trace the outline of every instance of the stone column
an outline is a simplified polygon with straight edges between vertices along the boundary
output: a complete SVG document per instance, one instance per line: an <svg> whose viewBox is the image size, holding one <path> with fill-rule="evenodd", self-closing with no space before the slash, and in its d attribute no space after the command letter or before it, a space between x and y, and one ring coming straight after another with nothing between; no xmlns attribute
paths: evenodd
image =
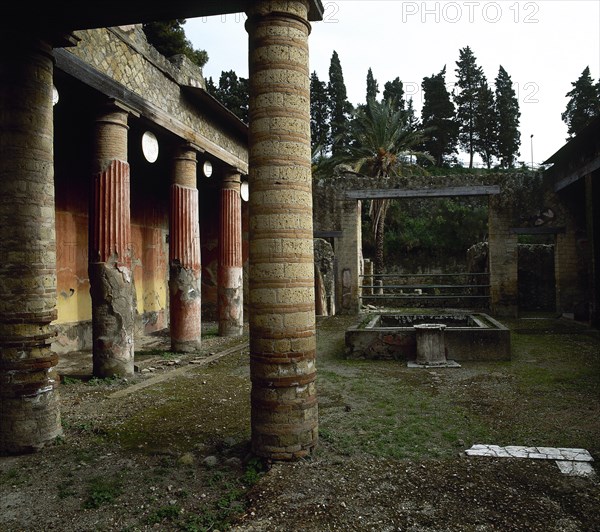
<svg viewBox="0 0 600 532"><path fill-rule="evenodd" d="M361 269L361 244L362 240L361 231L361 200L348 200L341 198L339 204L340 204L342 236L339 240L336 252L338 257L338 277L336 289L337 305L341 314L351 315L358 314L360 309L359 284Z"/></svg>
<svg viewBox="0 0 600 532"><path fill-rule="evenodd" d="M363 284L368 286L362 289L362 293L366 296L373 295L373 286L374 282L373 271L373 262L369 259L364 259L364 269Z"/></svg>
<svg viewBox="0 0 600 532"><path fill-rule="evenodd" d="M600 274L599 270L600 264L600 247L599 243L600 227L599 213L600 203L600 187L598 184L598 175L588 174L585 178L586 210L586 225L590 257L589 272L589 286L588 290L589 300L589 321L592 326L597 327L600 323Z"/></svg>
<svg viewBox="0 0 600 532"><path fill-rule="evenodd" d="M512 210L509 205L501 203L498 196L490 196L489 202L488 241L488 254L490 277L490 305L492 314L503 317L518 317L518 272L517 235L510 232L510 228L512 220Z"/></svg>
<svg viewBox="0 0 600 532"><path fill-rule="evenodd" d="M170 302L170 329L172 350L180 352L192 352L198 350L201 344L201 269L200 246L199 211L196 170L197 164L196 151L190 146L182 146L175 157L170 197L170 223L169 246L170 275L169 280Z"/></svg>
<svg viewBox="0 0 600 532"><path fill-rule="evenodd" d="M127 158L128 111L115 102L111 102L100 113L95 123L95 152L92 164L92 200L90 216L89 261L90 292L92 301L93 375L100 378L134 375L134 287L132 278L130 248L131 242L130 215L130 170Z"/></svg>
<svg viewBox="0 0 600 532"><path fill-rule="evenodd" d="M307 20L307 2L298 0L258 0L250 4L246 26L249 36L250 129L249 134L250 235L249 310L250 336L252 449L256 455L276 460L291 460L309 455L316 445L318 435L315 356L316 352L310 132L310 108L308 38L310 26Z"/></svg>
<svg viewBox="0 0 600 532"><path fill-rule="evenodd" d="M241 199L240 192L241 181L239 172L229 172L223 179L220 200L220 224L218 278L218 302L219 336L238 336L243 334L243 270L242 247Z"/></svg>
<svg viewBox="0 0 600 532"><path fill-rule="evenodd" d="M53 154L53 122L52 99L53 64L50 46L42 42L21 42L15 46L13 40L10 52L5 47L0 66L0 111L2 118L0 139L0 454L29 452L37 450L61 434L61 429L56 367L58 356L49 349L54 332L49 324L56 319L56 259Z"/></svg>

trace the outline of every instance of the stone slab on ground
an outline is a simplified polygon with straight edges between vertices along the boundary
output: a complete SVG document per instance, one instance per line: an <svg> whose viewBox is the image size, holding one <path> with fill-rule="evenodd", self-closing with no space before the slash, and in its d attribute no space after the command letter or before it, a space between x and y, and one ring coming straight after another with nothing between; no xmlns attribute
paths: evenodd
<svg viewBox="0 0 600 532"><path fill-rule="evenodd" d="M436 368L459 368L462 366L454 360L447 360L446 362L438 364L420 364L410 360L407 364L407 368L425 368L429 369Z"/></svg>
<svg viewBox="0 0 600 532"><path fill-rule="evenodd" d="M595 474L595 472L593 468L589 462L581 462L560 460L556 460L556 463L562 473L567 475L574 476L591 476Z"/></svg>
<svg viewBox="0 0 600 532"><path fill-rule="evenodd" d="M464 452L469 456L484 456L497 457L520 458L541 459L562 460L584 462L589 462L594 460L588 451L584 449L572 448L531 447L523 446L507 446L503 447L496 445L476 444Z"/></svg>
<svg viewBox="0 0 600 532"><path fill-rule="evenodd" d="M591 476L596 473L590 463L594 459L586 449L576 448L562 448L526 446L504 446L481 444L476 444L464 452L468 456L484 456L496 458L522 458L535 459L554 460L562 473L571 476Z"/></svg>

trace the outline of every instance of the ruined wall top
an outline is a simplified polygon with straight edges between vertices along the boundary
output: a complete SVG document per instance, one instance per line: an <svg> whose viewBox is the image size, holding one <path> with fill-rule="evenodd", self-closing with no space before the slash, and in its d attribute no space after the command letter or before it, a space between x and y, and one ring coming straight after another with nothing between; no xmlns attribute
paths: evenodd
<svg viewBox="0 0 600 532"><path fill-rule="evenodd" d="M182 55L166 58L148 43L141 25L133 25L80 31L75 32L80 41L76 46L64 49L94 69L122 85L152 105L164 111L176 121L191 129L199 136L207 141L207 146L200 146L210 152L214 144L213 155L221 158L224 152L232 156L228 163L238 162L242 170L246 170L248 161L247 140L242 133L230 127L224 127L220 120L183 93L182 87L207 88L201 68Z"/></svg>
<svg viewBox="0 0 600 532"><path fill-rule="evenodd" d="M549 226L558 226L564 223L560 206L556 204L554 196L542 179L541 174L533 174L527 171L496 172L450 173L446 175L430 175L425 173L413 175L383 177L370 177L352 171L349 167L341 165L336 167L332 175L326 178L314 178L313 183L314 211L314 227L316 232L341 230L341 215L344 202L349 201L345 197L346 191L355 190L400 189L436 189L448 187L483 186L497 185L500 189L500 193L494 196L492 200L497 209L509 211L513 219L512 227L534 226L542 221ZM551 212L551 218L540 214Z"/></svg>

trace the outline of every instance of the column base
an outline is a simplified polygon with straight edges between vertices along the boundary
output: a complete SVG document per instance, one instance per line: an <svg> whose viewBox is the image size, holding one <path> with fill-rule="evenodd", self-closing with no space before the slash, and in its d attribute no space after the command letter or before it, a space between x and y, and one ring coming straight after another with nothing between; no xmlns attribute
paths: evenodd
<svg viewBox="0 0 600 532"><path fill-rule="evenodd" d="M171 341L171 349L173 352L188 353L193 353L199 351L201 348L201 340L182 341L178 341L173 339Z"/></svg>
<svg viewBox="0 0 600 532"><path fill-rule="evenodd" d="M95 263L89 265L90 283L90 290L92 298L93 346L93 375L98 378L127 377L134 376L134 299L133 284L130 272L127 267L114 265L110 263Z"/></svg>

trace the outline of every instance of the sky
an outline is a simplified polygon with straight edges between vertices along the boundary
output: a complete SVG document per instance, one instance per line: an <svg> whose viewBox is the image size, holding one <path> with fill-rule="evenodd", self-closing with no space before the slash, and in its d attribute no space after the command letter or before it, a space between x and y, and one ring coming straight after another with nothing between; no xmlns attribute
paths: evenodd
<svg viewBox="0 0 600 532"><path fill-rule="evenodd" d="M365 102L367 72L370 67L381 91L385 83L399 77L403 82L406 96L411 96L418 117L422 106L422 78L436 74L446 65L446 86L451 90L456 80L455 71L460 49L470 46L491 87L501 65L511 77L519 101L521 142L519 161L536 166L544 162L566 142L568 128L561 118L568 101L566 94L588 65L593 81L600 77L600 0L547 0L525 1L515 0L481 1L322 0L324 11L323 21L313 22L309 39L311 72L316 72L320 80L328 82L332 51L338 52L350 103L356 105ZM194 48L207 50L210 59L204 68L204 76L217 82L222 71L233 70L241 77L248 77L248 37L244 27L245 14L188 19L183 27ZM460 160L467 161L467 157L461 153Z"/></svg>

